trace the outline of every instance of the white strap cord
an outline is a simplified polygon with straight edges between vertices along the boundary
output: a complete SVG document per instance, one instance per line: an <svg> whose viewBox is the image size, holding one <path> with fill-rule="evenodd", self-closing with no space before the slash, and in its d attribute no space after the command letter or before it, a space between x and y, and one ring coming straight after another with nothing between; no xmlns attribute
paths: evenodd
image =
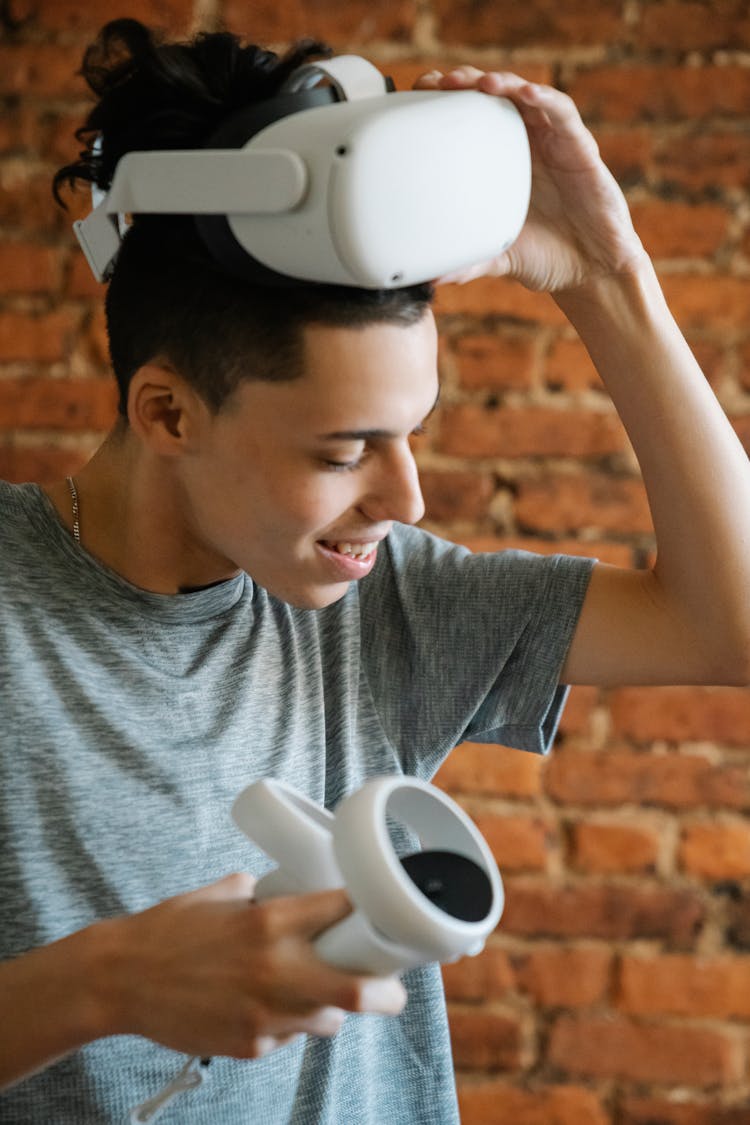
<svg viewBox="0 0 750 1125"><path fill-rule="evenodd" d="M172 1101L185 1091L196 1089L205 1083L209 1077L209 1060L194 1056L188 1060L176 1076L155 1095L134 1108L130 1115L130 1125L147 1125L156 1120Z"/></svg>

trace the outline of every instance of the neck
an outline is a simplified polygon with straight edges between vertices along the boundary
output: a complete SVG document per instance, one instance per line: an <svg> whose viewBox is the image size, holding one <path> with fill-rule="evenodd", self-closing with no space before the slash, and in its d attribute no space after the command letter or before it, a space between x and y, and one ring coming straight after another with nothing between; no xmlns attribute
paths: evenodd
<svg viewBox="0 0 750 1125"><path fill-rule="evenodd" d="M223 581L238 573L229 561L219 558L202 544L191 528L184 498L169 464L149 456L125 426L117 426L86 466L74 475L79 511L80 547L132 584L151 592L171 594L200 589ZM63 480L45 489L63 524L74 534L74 506L68 482Z"/></svg>

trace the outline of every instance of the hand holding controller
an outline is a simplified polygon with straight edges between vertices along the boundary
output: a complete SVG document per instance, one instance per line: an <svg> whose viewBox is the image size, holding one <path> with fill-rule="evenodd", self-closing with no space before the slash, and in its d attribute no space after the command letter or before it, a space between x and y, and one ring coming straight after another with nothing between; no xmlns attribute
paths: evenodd
<svg viewBox="0 0 750 1125"><path fill-rule="evenodd" d="M451 961L480 952L502 913L504 900L501 874L485 841L464 811L436 787L415 779L398 775L373 778L340 803L334 815L282 782L265 779L246 787L235 802L231 813L238 827L279 865L256 885L256 900L344 887L355 907L351 915L322 934L315 943L321 959L340 968L379 975L390 974L432 961ZM403 858L397 855L387 827L390 816L417 834L423 849Z"/></svg>

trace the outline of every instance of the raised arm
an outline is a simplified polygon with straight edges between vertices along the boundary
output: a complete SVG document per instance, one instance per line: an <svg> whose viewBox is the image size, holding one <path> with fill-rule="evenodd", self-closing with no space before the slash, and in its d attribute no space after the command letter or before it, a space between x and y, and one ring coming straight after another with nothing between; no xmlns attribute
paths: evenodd
<svg viewBox="0 0 750 1125"><path fill-rule="evenodd" d="M444 280L464 281L482 275L509 276L532 289L550 292L583 340L621 416L641 467L656 535L657 557L653 569L633 571L597 564L561 677L568 683L611 684L750 683L750 462L671 315L652 266L634 230L623 194L599 157L598 148L569 96L549 87L532 84L512 74L484 73L469 66L442 76L432 73L419 81L420 88L477 89L513 100L525 120L533 152L532 205L522 235L502 257Z"/></svg>

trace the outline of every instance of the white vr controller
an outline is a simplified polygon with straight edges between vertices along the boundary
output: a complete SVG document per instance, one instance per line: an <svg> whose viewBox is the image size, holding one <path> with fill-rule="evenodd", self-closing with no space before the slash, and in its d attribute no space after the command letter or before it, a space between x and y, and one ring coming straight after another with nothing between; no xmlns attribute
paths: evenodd
<svg viewBox="0 0 750 1125"><path fill-rule="evenodd" d="M481 834L460 807L437 788L414 778L387 776L370 780L340 803L334 815L281 781L263 780L246 787L233 804L232 815L237 827L279 865L256 885L257 901L284 895L345 888L355 908L349 916L324 932L314 944L322 960L349 971L386 975L433 961L447 962L479 953L501 917L504 902L503 885L495 860ZM406 857L397 855L387 821L394 820L418 836L422 849Z"/></svg>
<svg viewBox="0 0 750 1125"><path fill-rule="evenodd" d="M521 116L509 100L473 91L395 91L378 69L359 56L342 56L298 68L277 96L250 106L229 119L202 150L130 152L119 160L109 192L94 190L94 211L73 227L96 278L106 280L111 274L126 225L124 216L142 214L191 214L210 253L227 271L265 285L305 281L378 289L394 288L424 282L499 255L515 241L525 221L532 186L528 137Z"/></svg>

